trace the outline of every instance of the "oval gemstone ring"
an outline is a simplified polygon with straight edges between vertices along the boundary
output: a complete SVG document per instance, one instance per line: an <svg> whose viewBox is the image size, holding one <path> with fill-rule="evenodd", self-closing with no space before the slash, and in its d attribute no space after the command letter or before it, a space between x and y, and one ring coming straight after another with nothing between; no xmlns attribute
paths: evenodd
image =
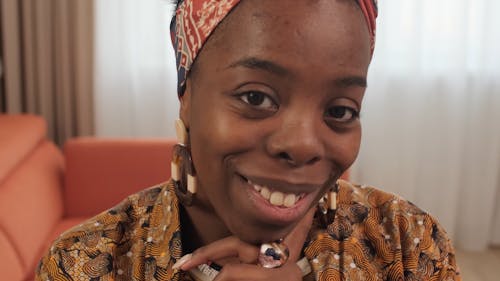
<svg viewBox="0 0 500 281"><path fill-rule="evenodd" d="M258 259L261 266L265 268L276 268L281 266L286 263L290 255L288 246L284 243L283 239L277 241L269 243L265 243L261 245Z"/></svg>

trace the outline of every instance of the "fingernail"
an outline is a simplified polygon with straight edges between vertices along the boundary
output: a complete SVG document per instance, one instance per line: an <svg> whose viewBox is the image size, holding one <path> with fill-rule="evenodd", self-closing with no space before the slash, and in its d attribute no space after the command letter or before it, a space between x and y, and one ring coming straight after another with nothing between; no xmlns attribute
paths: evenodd
<svg viewBox="0 0 500 281"><path fill-rule="evenodd" d="M180 258L172 267L173 271L174 270L178 269L192 258L192 254L187 254Z"/></svg>

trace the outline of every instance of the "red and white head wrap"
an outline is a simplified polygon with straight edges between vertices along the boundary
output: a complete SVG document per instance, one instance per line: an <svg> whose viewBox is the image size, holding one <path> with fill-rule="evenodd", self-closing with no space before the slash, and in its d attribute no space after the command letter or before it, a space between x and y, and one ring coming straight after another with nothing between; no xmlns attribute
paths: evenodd
<svg viewBox="0 0 500 281"><path fill-rule="evenodd" d="M170 26L172 43L176 52L176 57L178 77L178 95L182 96L184 92L187 76L198 54L213 31L232 10L242 0L184 0L178 4ZM371 50L373 53L376 32L377 0L356 0L364 15L367 23L371 39Z"/></svg>

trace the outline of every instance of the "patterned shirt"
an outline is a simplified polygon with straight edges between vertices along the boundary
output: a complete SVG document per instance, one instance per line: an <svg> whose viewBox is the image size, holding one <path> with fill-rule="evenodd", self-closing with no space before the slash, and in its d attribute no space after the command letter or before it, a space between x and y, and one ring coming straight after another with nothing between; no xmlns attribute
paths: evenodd
<svg viewBox="0 0 500 281"><path fill-rule="evenodd" d="M311 278L317 280L344 280L348 281L369 280L420 280L461 280L451 243L445 232L434 218L411 203L396 196L371 187L361 186L339 180L338 208L332 223L322 224L316 216L303 252L313 270ZM179 203L175 195L172 181L144 190L125 199L122 203L67 231L58 238L40 262L36 272L36 280L128 280L138 281L147 280L166 280L185 281L192 280L187 273L171 269L173 265L182 255Z"/></svg>

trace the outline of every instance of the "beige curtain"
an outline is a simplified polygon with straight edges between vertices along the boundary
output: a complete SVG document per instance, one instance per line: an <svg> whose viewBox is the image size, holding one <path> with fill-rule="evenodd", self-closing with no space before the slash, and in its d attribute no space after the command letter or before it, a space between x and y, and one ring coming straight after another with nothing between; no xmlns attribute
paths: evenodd
<svg viewBox="0 0 500 281"><path fill-rule="evenodd" d="M1 0L0 9L2 36L3 89L0 93L0 107L4 113L19 113L23 112L41 115L47 120L49 127L49 135L56 143L61 144L69 137L81 135L90 135L94 133L93 90L93 0Z"/></svg>
<svg viewBox="0 0 500 281"><path fill-rule="evenodd" d="M467 250L481 251L493 244L500 244L500 33L499 0L453 0L437 1L427 0L422 1L379 1L380 16L377 28L377 45L370 69L369 86L363 104L363 141L357 163L352 172L353 181L375 185L405 197L433 215L444 225L457 247Z"/></svg>

